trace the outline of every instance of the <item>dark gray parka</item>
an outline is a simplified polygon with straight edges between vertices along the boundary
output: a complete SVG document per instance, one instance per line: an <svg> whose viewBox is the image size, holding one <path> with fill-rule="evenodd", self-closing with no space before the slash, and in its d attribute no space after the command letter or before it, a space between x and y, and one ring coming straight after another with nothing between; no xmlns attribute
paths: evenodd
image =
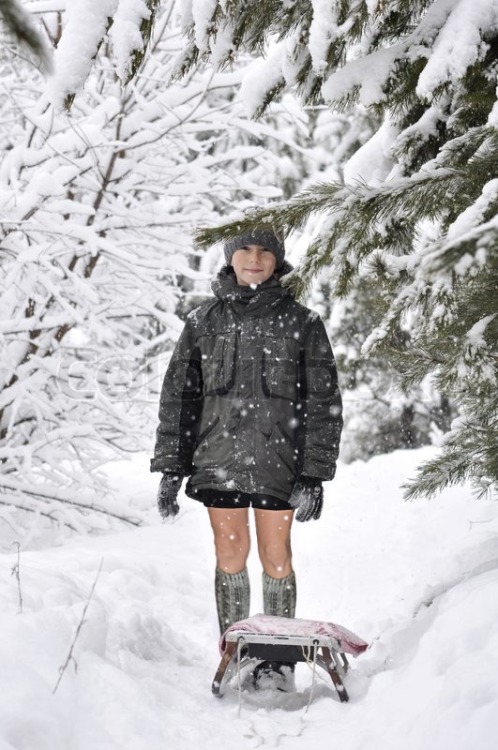
<svg viewBox="0 0 498 750"><path fill-rule="evenodd" d="M190 314L170 361L162 387L155 452L151 464L151 471L174 472L190 477L186 492L194 498L199 490L236 491L263 494L287 501L297 478L302 475L328 480L334 478L342 424L342 408L333 353L323 324L317 315L298 303L274 277L254 289L237 285L232 269L225 266L212 286L215 296Z"/></svg>

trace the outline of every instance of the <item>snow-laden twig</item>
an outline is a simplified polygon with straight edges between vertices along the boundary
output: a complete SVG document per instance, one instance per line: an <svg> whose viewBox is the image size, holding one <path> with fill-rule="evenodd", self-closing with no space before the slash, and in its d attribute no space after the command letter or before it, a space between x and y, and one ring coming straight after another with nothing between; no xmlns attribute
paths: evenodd
<svg viewBox="0 0 498 750"><path fill-rule="evenodd" d="M23 602L21 585L20 572L20 544L18 541L14 541L13 544L17 549L17 560L13 567L12 566L11 574L15 576L17 582L18 592L18 614L22 614L23 608Z"/></svg>
<svg viewBox="0 0 498 750"><path fill-rule="evenodd" d="M96 575L86 602L82 612L82 614L76 629L74 637L64 663L59 670L59 676L52 693L55 694L61 682L65 672L71 662L74 664L75 672L77 671L77 663L73 655L74 649L81 630L86 621L85 617L96 587L103 565L103 558L102 558Z"/></svg>
<svg viewBox="0 0 498 750"><path fill-rule="evenodd" d="M111 509L91 503L92 504L77 501L71 495L59 490L55 488L43 489L39 489L34 486L22 486L22 484L13 480L6 480L3 476L0 482L0 487L21 494L21 502L16 502L15 497L10 497L7 504L0 500L0 504L14 505L23 510L29 511L33 510L39 512L39 503L43 502L55 504L60 503L63 509L66 505L69 509L79 511L82 515L90 513L93 513L111 517L128 524L135 526L141 526L142 520L138 517L129 516L125 513L116 512ZM26 504L30 497L35 499L38 504L33 508ZM47 516L54 521L53 514L58 505L53 505L54 510Z"/></svg>

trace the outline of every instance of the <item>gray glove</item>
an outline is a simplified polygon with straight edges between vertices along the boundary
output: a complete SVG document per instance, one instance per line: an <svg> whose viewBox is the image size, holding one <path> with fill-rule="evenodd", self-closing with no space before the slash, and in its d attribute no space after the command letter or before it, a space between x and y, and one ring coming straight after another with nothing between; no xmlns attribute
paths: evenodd
<svg viewBox="0 0 498 750"><path fill-rule="evenodd" d="M162 475L159 487L157 499L159 513L163 519L176 516L179 511L179 506L177 500L177 496L180 489L183 477L177 473L167 472Z"/></svg>
<svg viewBox="0 0 498 750"><path fill-rule="evenodd" d="M316 478L301 476L296 482L293 488L288 502L292 508L297 509L296 521L304 522L313 519L317 520L321 515L323 504L323 491L322 480Z"/></svg>

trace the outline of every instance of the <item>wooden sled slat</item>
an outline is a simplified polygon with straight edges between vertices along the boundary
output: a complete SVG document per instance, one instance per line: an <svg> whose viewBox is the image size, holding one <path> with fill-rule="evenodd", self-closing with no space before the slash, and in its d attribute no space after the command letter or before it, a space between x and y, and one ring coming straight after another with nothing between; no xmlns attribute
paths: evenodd
<svg viewBox="0 0 498 750"><path fill-rule="evenodd" d="M231 641L227 643L226 649L223 655L212 683L212 692L219 697L221 697L223 693L225 678L227 674L227 671L231 663L237 655L237 642Z"/></svg>

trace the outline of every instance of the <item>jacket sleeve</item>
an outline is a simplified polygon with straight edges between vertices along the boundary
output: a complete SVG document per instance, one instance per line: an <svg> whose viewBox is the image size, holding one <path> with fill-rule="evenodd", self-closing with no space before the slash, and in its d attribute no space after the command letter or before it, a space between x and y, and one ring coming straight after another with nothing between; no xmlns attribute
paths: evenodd
<svg viewBox="0 0 498 750"><path fill-rule="evenodd" d="M304 427L301 449L302 450L301 475L329 480L334 478L339 450L340 438L343 424L342 411L342 401L339 389L336 365L331 346L323 323L320 318L314 316L311 320L304 343L303 361L304 379L303 419Z"/></svg>
<svg viewBox="0 0 498 750"><path fill-rule="evenodd" d="M162 385L159 409L159 424L157 429L154 456L151 461L151 471L177 472L184 477L192 473L192 459L196 444L198 428L202 406L202 381L200 352L197 346L193 323L188 319L170 360Z"/></svg>

